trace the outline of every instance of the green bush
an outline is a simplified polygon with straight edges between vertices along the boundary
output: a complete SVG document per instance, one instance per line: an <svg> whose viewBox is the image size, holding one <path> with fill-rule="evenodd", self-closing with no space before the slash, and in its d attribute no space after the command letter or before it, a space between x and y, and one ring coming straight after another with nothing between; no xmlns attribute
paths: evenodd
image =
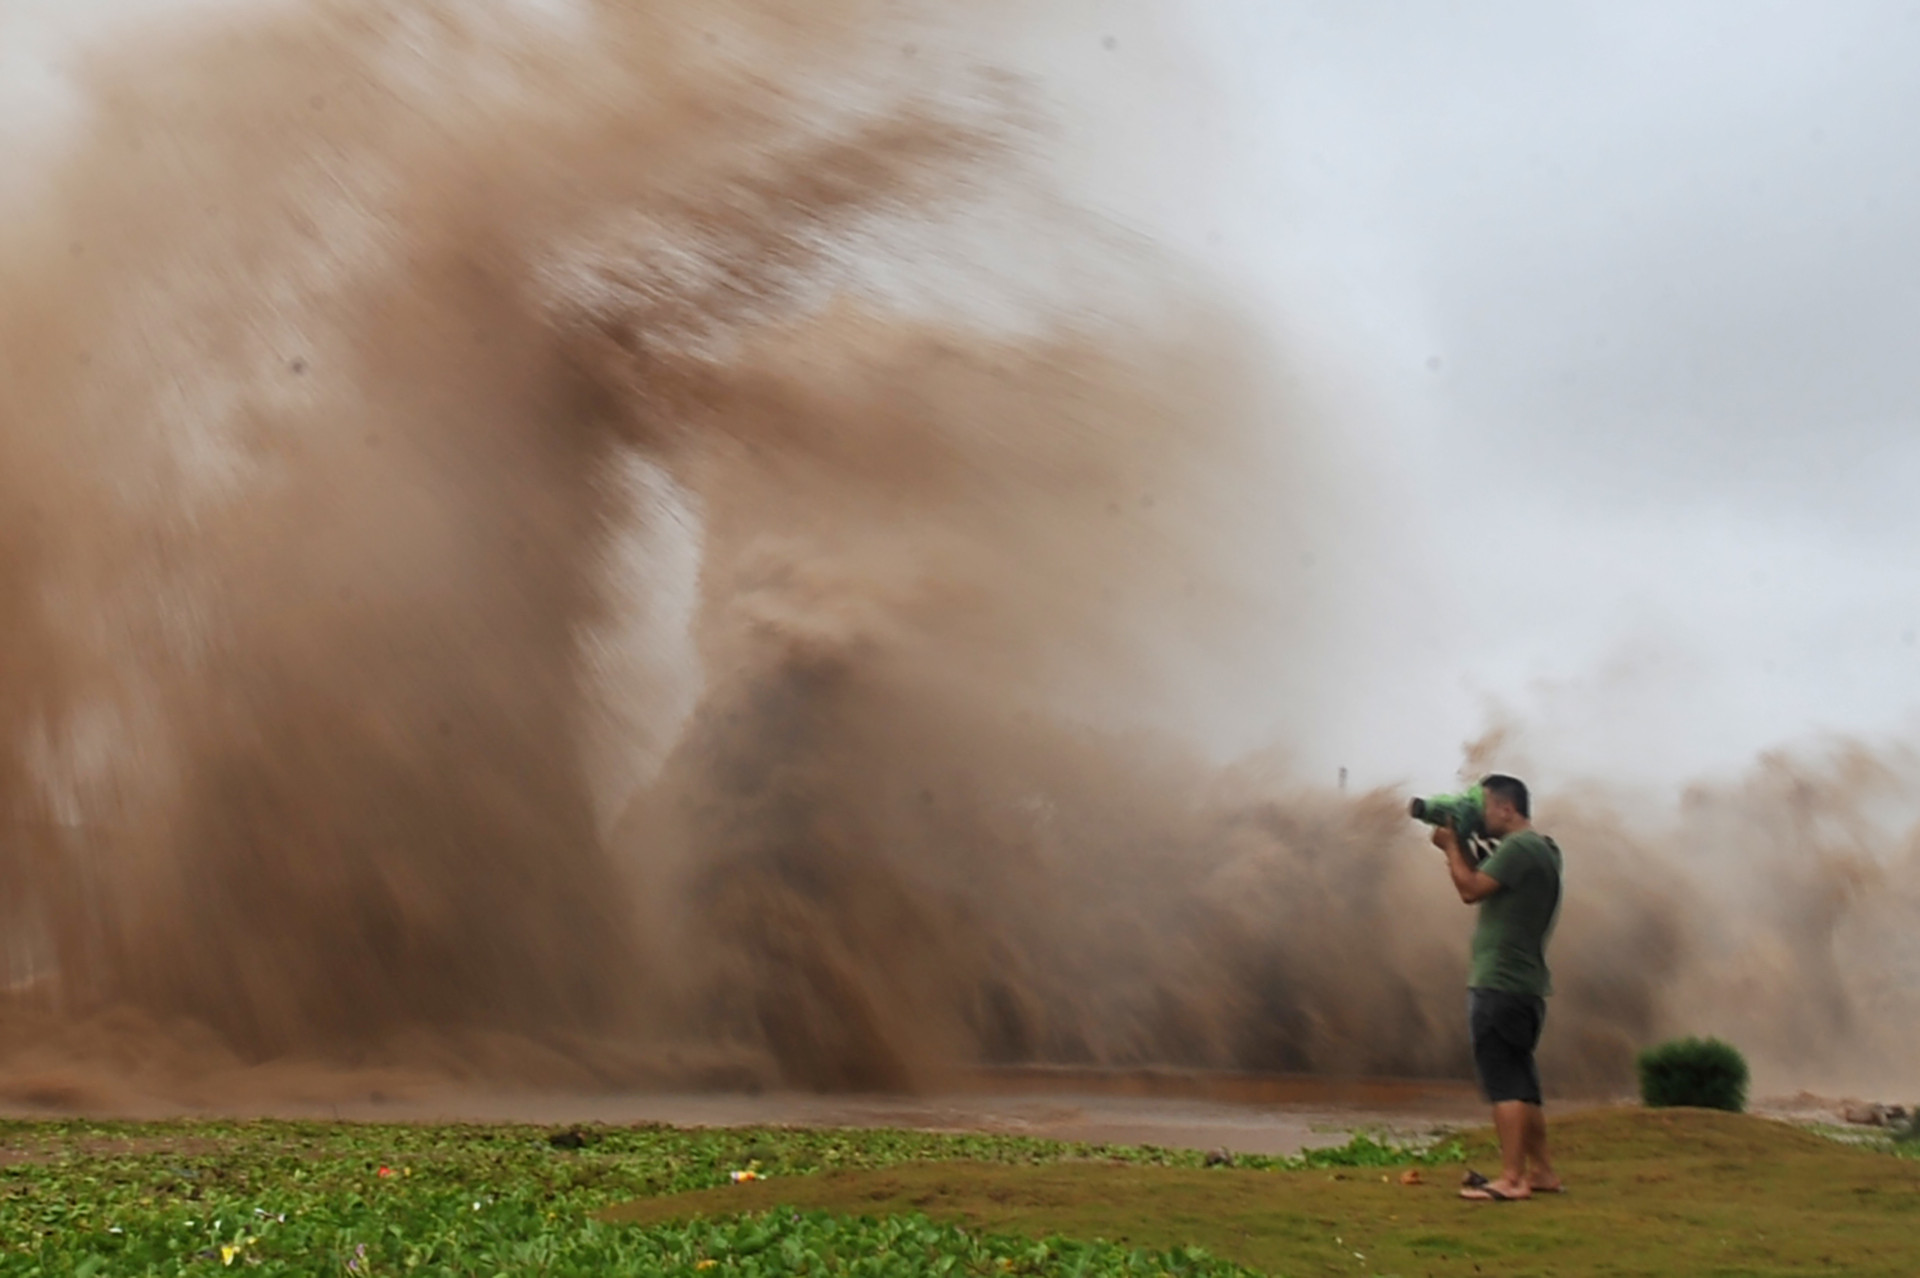
<svg viewBox="0 0 1920 1278"><path fill-rule="evenodd" d="M1750 1072L1739 1050L1719 1039L1690 1037L1663 1043L1640 1052L1637 1061L1643 1103L1650 1107L1682 1106L1743 1112Z"/></svg>

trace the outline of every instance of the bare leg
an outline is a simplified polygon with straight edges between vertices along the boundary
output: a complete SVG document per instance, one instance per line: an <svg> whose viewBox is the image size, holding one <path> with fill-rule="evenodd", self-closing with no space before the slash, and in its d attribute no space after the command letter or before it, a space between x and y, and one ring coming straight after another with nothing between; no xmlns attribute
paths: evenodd
<svg viewBox="0 0 1920 1278"><path fill-rule="evenodd" d="M1502 1101L1493 1105L1493 1122L1501 1147L1502 1175L1487 1187L1499 1196L1510 1199L1529 1197L1531 1192L1525 1176L1528 1138L1528 1109L1539 1113L1538 1108L1521 1101Z"/></svg>
<svg viewBox="0 0 1920 1278"><path fill-rule="evenodd" d="M1547 1149L1546 1126L1543 1107L1529 1104L1525 1106L1524 1151L1528 1169L1527 1183L1532 1190L1553 1192L1561 1189L1561 1181L1551 1164Z"/></svg>

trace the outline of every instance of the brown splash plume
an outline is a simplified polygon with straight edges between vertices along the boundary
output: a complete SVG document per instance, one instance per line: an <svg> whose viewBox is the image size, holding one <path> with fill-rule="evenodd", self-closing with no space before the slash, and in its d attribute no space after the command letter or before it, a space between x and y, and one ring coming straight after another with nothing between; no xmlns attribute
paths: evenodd
<svg viewBox="0 0 1920 1278"><path fill-rule="evenodd" d="M599 610L601 561L619 505L606 473L619 447L666 449L724 365L710 348L771 317L832 244L884 201L932 198L921 179L952 162L966 137L907 109L839 120L796 99L806 75L832 75L850 16L821 10L800 27L772 9L693 14L609 6L588 33L552 33L497 8L348 6L212 35L101 73L103 106L36 234L21 236L9 275L7 406L9 676L7 796L24 917L45 923L44 961L70 1010L126 1005L207 1025L244 1056L359 1053L403 1031L457 1029L549 1034L617 1026L636 970L629 891L599 841L578 750L585 712L578 643ZM605 346L645 385L641 394L605 380Z"/></svg>
<svg viewBox="0 0 1920 1278"><path fill-rule="evenodd" d="M1250 632L1306 669L1332 622L1274 548L1334 525L1342 478L1245 325L1162 258L1113 234L1045 184L1022 85L934 48L880 5L590 5L565 23L498 5L336 5L184 35L96 67L98 106L36 220L9 238L0 321L0 801L9 823L0 856L14 1075L78 1061L186 1092L195 1074L294 1060L575 1084L766 1078L821 1088L918 1087L977 1062L1151 1063L1352 1073L1459 1074L1465 920L1393 796L1317 794L1269 768L1215 769L1146 728L1174 708L1195 664L1245 653ZM1756 937L1711 894L1667 875L1666 839L1569 805L1563 825L1573 869L1547 1067L1563 1088L1618 1087L1634 1047L1715 1002ZM1854 899L1843 894L1767 933L1794 988L1831 1008L1868 957L1839 948ZM676 622L664 591L622 616L623 558L666 558L698 555L689 658L599 651ZM1857 864L1887 883L1884 928L1914 919L1913 863L1873 848ZM1696 801L1676 839L1745 840L1700 814L1766 805L1760 792ZM1911 1002L1894 988L1828 1026L1845 1039ZM1814 865L1785 845L1768 864Z"/></svg>

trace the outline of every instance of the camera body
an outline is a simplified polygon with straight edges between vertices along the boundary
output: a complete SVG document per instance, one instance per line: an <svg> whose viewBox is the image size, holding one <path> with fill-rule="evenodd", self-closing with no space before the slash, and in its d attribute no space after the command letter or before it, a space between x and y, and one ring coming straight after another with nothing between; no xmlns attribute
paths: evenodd
<svg viewBox="0 0 1920 1278"><path fill-rule="evenodd" d="M1415 819L1436 827L1445 826L1451 830L1469 864L1477 868L1492 852L1498 841L1486 830L1484 792L1478 784L1459 794L1443 794L1410 800L1409 814Z"/></svg>

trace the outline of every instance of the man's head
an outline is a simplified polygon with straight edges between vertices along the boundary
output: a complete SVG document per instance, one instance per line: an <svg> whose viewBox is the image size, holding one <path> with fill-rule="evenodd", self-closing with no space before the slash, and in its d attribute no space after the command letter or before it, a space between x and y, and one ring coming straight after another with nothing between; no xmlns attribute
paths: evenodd
<svg viewBox="0 0 1920 1278"><path fill-rule="evenodd" d="M1484 822L1489 833L1499 838L1530 827L1530 803L1528 789L1524 782L1514 777L1502 774L1491 774L1482 779Z"/></svg>

